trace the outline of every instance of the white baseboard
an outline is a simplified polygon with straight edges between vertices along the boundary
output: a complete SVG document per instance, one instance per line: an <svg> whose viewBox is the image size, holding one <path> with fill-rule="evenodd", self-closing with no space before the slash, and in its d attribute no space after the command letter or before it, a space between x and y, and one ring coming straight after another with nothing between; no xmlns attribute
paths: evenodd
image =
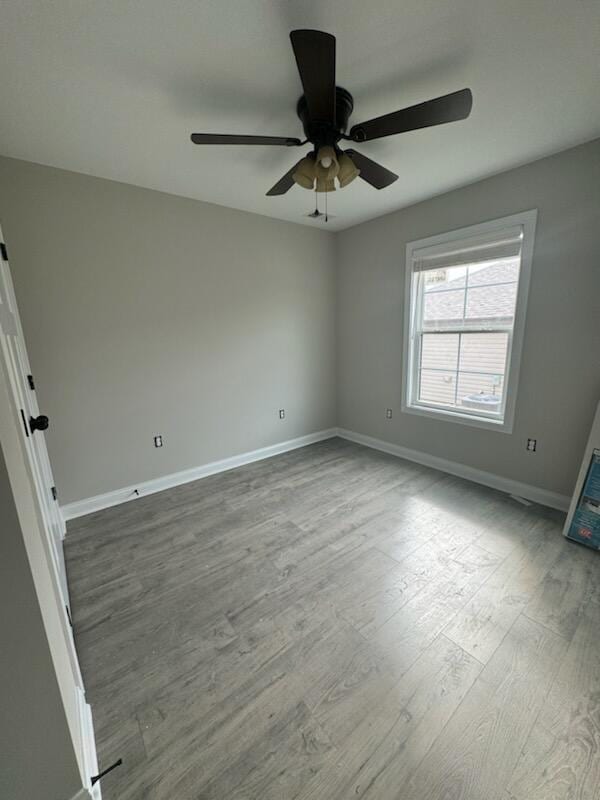
<svg viewBox="0 0 600 800"><path fill-rule="evenodd" d="M182 471L106 493L67 504L61 507L63 518L68 520L129 501L176 486L190 482L224 471L267 458L337 436L337 428L330 428L283 442Z"/></svg>
<svg viewBox="0 0 600 800"><path fill-rule="evenodd" d="M72 800L101 800L101 790L99 781L93 788L91 784L91 777L99 773L91 707L86 701L85 694L81 688L77 686L77 702L79 715L81 746L79 758L85 784Z"/></svg>
<svg viewBox="0 0 600 800"><path fill-rule="evenodd" d="M493 488L511 495L516 495L542 505L564 511L568 509L570 501L570 497L520 482L426 453L383 441L379 439L342 428L338 428L337 433L339 437L448 473Z"/></svg>

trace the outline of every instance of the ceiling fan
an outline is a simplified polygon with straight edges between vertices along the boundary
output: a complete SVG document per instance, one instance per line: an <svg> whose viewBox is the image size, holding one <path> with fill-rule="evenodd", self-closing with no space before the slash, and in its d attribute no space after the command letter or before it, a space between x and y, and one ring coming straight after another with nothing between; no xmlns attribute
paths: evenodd
<svg viewBox="0 0 600 800"><path fill-rule="evenodd" d="M335 191L335 181L342 189L358 176L377 189L383 189L397 180L398 176L354 149L341 150L339 144L342 140L357 143L468 118L472 107L472 94L469 88L461 90L354 125L346 132L349 118L353 110L353 97L348 91L336 85L336 40L333 35L315 30L302 29L291 31L290 37L304 92L297 104L297 113L302 123L306 139L287 137L194 133L190 136L193 143L201 145L268 145L297 147L311 142L314 150L301 159L267 192L268 196L283 195L296 183L305 188L323 192Z"/></svg>

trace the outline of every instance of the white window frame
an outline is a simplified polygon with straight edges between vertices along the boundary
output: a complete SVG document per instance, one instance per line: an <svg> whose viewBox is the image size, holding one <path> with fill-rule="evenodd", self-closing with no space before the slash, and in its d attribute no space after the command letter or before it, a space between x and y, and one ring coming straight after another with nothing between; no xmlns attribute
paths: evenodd
<svg viewBox="0 0 600 800"><path fill-rule="evenodd" d="M526 314L537 217L537 208L527 211L410 242L406 246L404 316L403 366L402 373L402 412L444 421L448 421L511 434L513 429L524 335ZM439 408L416 400L418 388L418 359L416 355L416 281L419 273L414 271L415 251L442 245L446 246L452 242L502 231L518 225L522 226L523 234L520 268L512 338L509 334L509 344L504 383L504 413L502 419L495 419L481 415L476 411L453 410L448 408Z"/></svg>

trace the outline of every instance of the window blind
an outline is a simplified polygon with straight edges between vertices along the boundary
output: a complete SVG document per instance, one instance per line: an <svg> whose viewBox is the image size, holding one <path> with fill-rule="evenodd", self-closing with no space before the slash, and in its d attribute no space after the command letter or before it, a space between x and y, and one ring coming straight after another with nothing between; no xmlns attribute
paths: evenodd
<svg viewBox="0 0 600 800"><path fill-rule="evenodd" d="M483 236L452 242L447 242L413 251L413 271L417 272L441 269L467 264L474 264L509 258L518 257L521 252L523 233L523 228L519 225Z"/></svg>

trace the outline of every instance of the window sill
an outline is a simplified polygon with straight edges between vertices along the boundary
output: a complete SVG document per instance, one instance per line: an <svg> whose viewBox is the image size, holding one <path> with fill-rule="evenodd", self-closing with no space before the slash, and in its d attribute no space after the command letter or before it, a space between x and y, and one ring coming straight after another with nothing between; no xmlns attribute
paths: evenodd
<svg viewBox="0 0 600 800"><path fill-rule="evenodd" d="M451 422L474 427L506 433L512 433L512 421L505 417L504 421L462 413L459 411L454 412L446 409L439 409L427 406L403 403L402 408L402 412L413 414L420 416L445 422Z"/></svg>

